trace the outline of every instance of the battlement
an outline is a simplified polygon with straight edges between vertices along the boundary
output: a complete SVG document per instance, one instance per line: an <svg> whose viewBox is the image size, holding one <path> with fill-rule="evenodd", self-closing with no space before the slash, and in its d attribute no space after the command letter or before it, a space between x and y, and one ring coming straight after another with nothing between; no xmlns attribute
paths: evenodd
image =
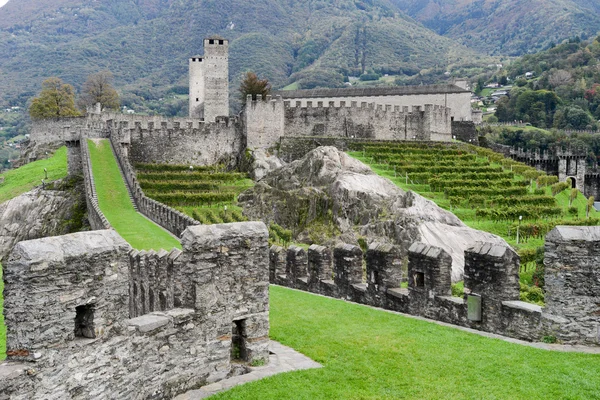
<svg viewBox="0 0 600 400"><path fill-rule="evenodd" d="M141 398L170 399L185 391L226 378L232 372L233 362L268 362L268 230L261 222L190 227L182 237L182 251L134 251L114 230L101 230L21 242L17 244L5 265L5 314L7 329L7 363L0 364L0 393L11 398L50 398L70 390L73 376L81 374L87 378L77 382L78 397L87 398ZM99 365L110 365L111 373L96 374ZM36 380L23 371L35 368ZM4 374L7 369L16 369L23 373ZM148 363L149 353L158 356Z"/></svg>
<svg viewBox="0 0 600 400"><path fill-rule="evenodd" d="M210 46L228 46L229 44L229 40L227 39L222 38L218 37L214 37L216 38L206 38L203 40L203 44L205 48L209 47Z"/></svg>
<svg viewBox="0 0 600 400"><path fill-rule="evenodd" d="M453 297L451 289L452 258L445 250L423 243L413 243L408 252L408 268L404 269L403 254L397 246L383 243L372 243L364 254L359 247L341 243L331 249L313 244L307 251L293 245L287 250L273 245L270 251L270 278L272 283L410 314L526 340L541 340L543 335L559 334L562 340L572 343L600 344L597 290L597 280L589 278L598 274L594 269L599 257L600 227L558 227L546 237L546 256L547 308L520 301L518 273L521 265L518 255L508 246L489 243L477 243L465 251L464 297ZM569 279L565 280L565 270L569 270ZM407 288L402 288L402 282L407 282ZM366 263L366 275L362 270Z"/></svg>

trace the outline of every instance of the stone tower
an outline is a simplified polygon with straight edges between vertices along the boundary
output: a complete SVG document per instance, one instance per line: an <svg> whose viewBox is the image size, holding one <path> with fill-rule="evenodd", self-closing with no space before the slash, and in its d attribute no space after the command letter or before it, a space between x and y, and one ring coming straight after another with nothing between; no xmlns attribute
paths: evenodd
<svg viewBox="0 0 600 400"><path fill-rule="evenodd" d="M189 115L193 118L201 118L208 122L214 122L217 116L229 116L229 92L228 69L228 40L217 37L212 38L204 39L204 57L194 57L189 59Z"/></svg>

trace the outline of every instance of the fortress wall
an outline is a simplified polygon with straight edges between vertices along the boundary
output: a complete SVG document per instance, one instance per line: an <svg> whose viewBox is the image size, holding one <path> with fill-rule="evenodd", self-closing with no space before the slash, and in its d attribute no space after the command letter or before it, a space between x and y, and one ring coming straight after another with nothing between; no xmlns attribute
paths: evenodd
<svg viewBox="0 0 600 400"><path fill-rule="evenodd" d="M111 229L111 226L101 210L99 206L90 159L88 144L86 139L79 141L81 153L81 164L84 178L84 182L86 193L86 203L88 214L88 218L91 228L95 230ZM70 165L73 160L69 160Z"/></svg>
<svg viewBox="0 0 600 400"><path fill-rule="evenodd" d="M242 149L242 137L236 120L228 118L218 118L216 123L204 123L200 121L182 118L178 119L161 120L146 118L138 120L114 120L108 122L111 133L118 137L121 143L126 143L130 145L129 156L132 162L151 162L177 164L208 165L225 161L236 160Z"/></svg>
<svg viewBox="0 0 600 400"><path fill-rule="evenodd" d="M545 264L546 307L545 312L554 316L547 325L545 334L553 336L566 343L575 343L596 344L600 343L600 226L578 227L558 226L546 236L544 266Z"/></svg>
<svg viewBox="0 0 600 400"><path fill-rule="evenodd" d="M230 374L234 355L247 362L268 361L268 255L266 226L258 222L192 227L184 235L183 252L173 259L172 267L155 262L165 253L150 254L142 264L126 242L113 230L86 232L17 243L5 267L5 312L7 328L7 362L0 364L0 394L15 400L51 398L135 398L170 399L181 393L225 378ZM138 316L129 315L133 282L159 283L165 276L172 281L173 304L162 310Z"/></svg>
<svg viewBox="0 0 600 400"><path fill-rule="evenodd" d="M40 144L43 143L50 143L67 141L72 140L79 140L80 137L85 136L89 138L103 138L107 137L106 126L105 128L104 117L108 115L117 115L106 113L101 115L95 114L89 114L86 116L70 118L49 119L39 120L33 120L30 135L30 141Z"/></svg>
<svg viewBox="0 0 600 400"><path fill-rule="evenodd" d="M315 105L319 102L323 103L324 107L337 107L342 107L341 102L345 103L347 108L353 101L358 104L365 103L371 103L404 107L408 107L419 106L423 107L427 104L450 108L450 117L453 117L455 121L470 121L471 117L470 92L462 93L442 93L420 94L389 95L377 96L363 96L299 98L289 99L291 107L308 107L308 101Z"/></svg>
<svg viewBox="0 0 600 400"><path fill-rule="evenodd" d="M187 227L199 224L199 222L175 209L147 197L144 193L138 181L133 167L132 167L126 154L126 149L122 144L118 142L117 135L111 135L111 144L118 163L125 179L126 184L130 194L139 212L178 237L182 234Z"/></svg>
<svg viewBox="0 0 600 400"><path fill-rule="evenodd" d="M333 250L314 245L309 248L307 256L303 249L290 246L288 251L278 246L271 246L270 275L273 283L319 294L424 317L453 324L525 340L540 341L544 335L554 336L568 344L599 344L600 328L600 317L597 280L600 249L600 227L558 227L546 237L546 308L520 301L518 279L519 257L511 248L480 242L465 252L465 297L451 297L451 257L442 249L421 243L414 243L409 250L407 275L402 269L402 258L396 246L373 243L364 255L356 246L340 244ZM366 262L366 280L363 276L363 258ZM401 281L408 281L408 288L401 288Z"/></svg>
<svg viewBox="0 0 600 400"><path fill-rule="evenodd" d="M320 101L315 103L311 101L307 102L308 107L293 107L286 100L284 135L289 136L309 136L376 139L381 140L431 140L432 136L440 140L451 141L451 135L450 120L448 114L449 110L431 105L425 107L415 106L411 108L388 105L360 103L352 102L348 106L342 102L340 107L334 107L333 103L326 106Z"/></svg>
<svg viewBox="0 0 600 400"><path fill-rule="evenodd" d="M271 148L277 145L280 138L285 135L284 126L284 105L282 100L279 96L273 99L269 95L264 99L252 100L252 96L248 95L246 103L246 107L243 114L243 120L246 139L246 147L251 149L262 148Z"/></svg>

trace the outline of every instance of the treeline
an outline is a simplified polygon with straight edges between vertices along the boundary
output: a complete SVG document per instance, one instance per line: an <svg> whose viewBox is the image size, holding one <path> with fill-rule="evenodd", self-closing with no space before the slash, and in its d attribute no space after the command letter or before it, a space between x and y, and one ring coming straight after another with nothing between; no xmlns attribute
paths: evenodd
<svg viewBox="0 0 600 400"><path fill-rule="evenodd" d="M600 72L598 68L600 56L600 36L589 41L582 41L576 38L537 53L524 56L490 78L489 81L503 83L512 82L513 86L508 95L497 102L495 116L500 122L521 121L530 123L534 126L542 128L574 129L581 130L598 130L597 121L600 117ZM527 73L532 73L529 79L525 78Z"/></svg>

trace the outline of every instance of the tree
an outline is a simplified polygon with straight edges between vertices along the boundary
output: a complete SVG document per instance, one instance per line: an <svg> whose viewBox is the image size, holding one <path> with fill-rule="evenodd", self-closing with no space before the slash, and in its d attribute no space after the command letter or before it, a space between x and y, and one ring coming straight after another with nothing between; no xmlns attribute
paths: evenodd
<svg viewBox="0 0 600 400"><path fill-rule="evenodd" d="M57 77L51 77L42 82L42 89L38 97L33 98L29 111L32 119L56 118L65 117L73 117L81 115L76 107L74 102L75 96L73 87L69 84L63 83L61 79Z"/></svg>
<svg viewBox="0 0 600 400"><path fill-rule="evenodd" d="M78 100L78 105L82 110L86 110L88 107L92 107L99 103L101 104L102 109L118 110L120 106L120 100L117 92L112 85L113 75L110 71L105 70L89 76L82 87L82 93Z"/></svg>
<svg viewBox="0 0 600 400"><path fill-rule="evenodd" d="M261 98L263 98L271 92L271 86L267 79L260 80L257 75L253 72L247 72L244 77L240 85L239 91L241 99L243 104L245 104L248 95L252 95L252 99L256 100L260 94Z"/></svg>

